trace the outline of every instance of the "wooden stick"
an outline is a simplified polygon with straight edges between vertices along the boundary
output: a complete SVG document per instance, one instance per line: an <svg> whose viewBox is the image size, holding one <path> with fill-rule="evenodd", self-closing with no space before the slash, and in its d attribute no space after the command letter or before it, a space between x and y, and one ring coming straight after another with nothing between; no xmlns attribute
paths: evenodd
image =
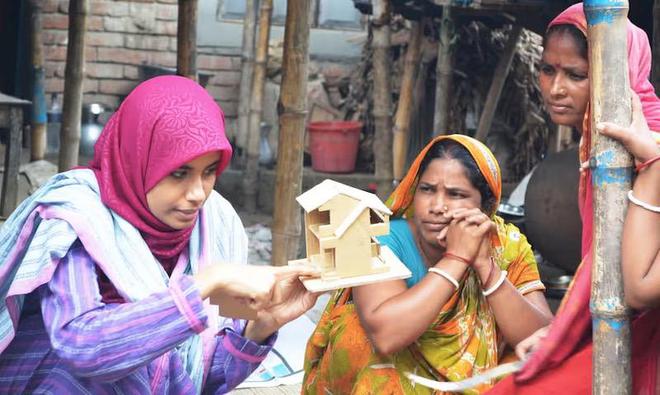
<svg viewBox="0 0 660 395"><path fill-rule="evenodd" d="M197 0L178 0L178 7L177 44L177 74L194 80L198 81L196 61L197 31Z"/></svg>
<svg viewBox="0 0 660 395"><path fill-rule="evenodd" d="M42 2L38 0L30 0L31 16L31 40L32 62L33 87L32 106L31 133L31 161L42 160L45 155L47 142L46 133L47 114L45 92L45 74L43 62L42 22Z"/></svg>
<svg viewBox="0 0 660 395"><path fill-rule="evenodd" d="M65 81L60 138L61 144L59 159L58 170L62 172L70 169L78 164L83 88L83 82L84 78L83 71L85 60L84 54L87 17L89 10L89 0L70 0L68 13L69 19L68 41L65 72Z"/></svg>
<svg viewBox="0 0 660 395"><path fill-rule="evenodd" d="M5 149L4 172L2 182L2 192L0 204L0 214L5 218L9 216L17 206L18 200L18 184L20 160L22 145L23 132L22 128L23 110L20 106L13 106L9 108L9 137Z"/></svg>
<svg viewBox="0 0 660 395"><path fill-rule="evenodd" d="M423 31L421 22L412 21L411 25L410 40L406 52L398 105L394 123L393 137L393 177L396 182L400 181L403 177L409 140L410 124L413 100L413 92L419 70L420 62L420 51Z"/></svg>
<svg viewBox="0 0 660 395"><path fill-rule="evenodd" d="M257 30L257 0L246 0L246 10L245 17L243 21L243 33L241 57L241 70L240 91L238 111L238 134L236 138L236 145L243 150L247 149L248 132L249 128L248 124L250 104L250 100L252 89L252 84L254 71L255 51L255 37ZM241 163L245 159L246 153L244 150L241 154ZM244 162L240 164L244 167Z"/></svg>
<svg viewBox="0 0 660 395"><path fill-rule="evenodd" d="M256 56L254 68L254 76L250 101L250 109L248 123L248 138L246 164L243 183L244 206L247 211L252 212L256 211L257 203L259 156L260 125L262 113L263 97L265 86L266 67L268 54L268 46L272 8L272 0L262 0L259 19L259 28L256 45Z"/></svg>
<svg viewBox="0 0 660 395"><path fill-rule="evenodd" d="M626 194L631 187L632 157L619 142L596 133L595 125L603 120L622 125L629 125L631 121L631 99L629 90L627 44L627 24L628 2L624 0L588 0L583 3L588 23L589 71L591 95L591 157L596 166L592 168L593 202L593 227L591 307L593 334L593 382L592 393L596 395L615 394L627 395L632 393L629 311L624 301L621 267L621 241L627 205Z"/></svg>
<svg viewBox="0 0 660 395"><path fill-rule="evenodd" d="M451 94L452 76L452 57L451 44L453 29L453 20L451 14L451 7L448 5L444 5L438 44L438 49L436 71L436 81L435 108L433 128L433 135L438 135L447 134L449 125L449 98Z"/></svg>
<svg viewBox="0 0 660 395"><path fill-rule="evenodd" d="M522 26L518 25L513 25L503 52L495 69L494 74L480 119L475 138L484 142L490 130L497 106L513 60L516 50L517 43L522 31Z"/></svg>
<svg viewBox="0 0 660 395"><path fill-rule="evenodd" d="M373 14L371 19L373 55L373 112L375 132L373 147L375 163L375 176L378 187L377 193L382 200L391 192L393 179L392 158L392 115L390 51L390 0L372 0Z"/></svg>
<svg viewBox="0 0 660 395"><path fill-rule="evenodd" d="M282 72L282 86L278 106L280 113L279 122L278 158L276 172L272 237L272 265L286 265L288 261L296 257L301 236L301 211L295 199L302 191L302 174L305 122L307 111L307 87L309 52L308 54L310 29L309 19L311 2L307 0L288 0L284 40Z"/></svg>

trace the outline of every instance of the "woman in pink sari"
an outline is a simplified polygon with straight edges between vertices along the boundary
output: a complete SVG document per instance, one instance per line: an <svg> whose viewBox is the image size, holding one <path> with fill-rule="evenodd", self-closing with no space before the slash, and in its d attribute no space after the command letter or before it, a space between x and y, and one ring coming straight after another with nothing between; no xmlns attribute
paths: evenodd
<svg viewBox="0 0 660 395"><path fill-rule="evenodd" d="M643 164L632 192L631 205L626 219L622 249L624 284L627 302L639 310L632 322L632 350L633 394L655 394L658 389L658 359L660 355L660 298L660 265L658 257L660 234L658 215L658 148L649 129L660 130L660 103L648 78L651 64L651 53L646 33L629 22L627 32L630 86L634 92L634 122L629 129L609 124L598 125L598 131L621 141L635 157L636 161ZM585 167L580 175L579 204L583 224L582 245L582 262L552 325L541 330L520 344L517 351L520 355L532 351L522 371L501 381L489 394L577 394L590 393L592 384L591 376L592 358L590 301L592 230L593 216L591 170ZM540 81L541 88L548 111L555 123L574 127L581 132L580 163L588 162L590 149L589 91L586 18L581 3L569 7L551 22L545 36ZM646 232L642 239L639 235L640 231Z"/></svg>

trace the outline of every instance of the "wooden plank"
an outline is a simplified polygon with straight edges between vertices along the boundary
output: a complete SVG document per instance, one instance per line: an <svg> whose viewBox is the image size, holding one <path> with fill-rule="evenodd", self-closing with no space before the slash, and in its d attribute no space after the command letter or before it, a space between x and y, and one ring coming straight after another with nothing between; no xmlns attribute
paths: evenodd
<svg viewBox="0 0 660 395"><path fill-rule="evenodd" d="M309 19L310 5L308 0L288 0L285 27L282 72L282 85L278 105L280 116L280 125L274 199L275 203L272 230L272 265L286 265L289 260L297 256L301 235L301 212L295 199L302 191L303 151L305 127L305 117L307 113L307 90L310 26Z"/></svg>
<svg viewBox="0 0 660 395"><path fill-rule="evenodd" d="M453 20L450 6L443 7L438 46L438 50L436 70L435 112L434 110L433 135L440 135L447 134L448 130L449 114L449 98L451 94L452 74L452 63L451 41L453 34Z"/></svg>
<svg viewBox="0 0 660 395"><path fill-rule="evenodd" d="M2 195L0 201L0 214L5 218L9 216L17 206L18 192L18 181L20 161L20 157L22 146L22 108L18 107L12 107L8 109L10 114L9 136L5 152Z"/></svg>
<svg viewBox="0 0 660 395"><path fill-rule="evenodd" d="M490 130L497 106L513 60L518 40L520 36L522 29L521 25L513 25L503 52L497 64L481 116L475 138L484 142Z"/></svg>
<svg viewBox="0 0 660 395"><path fill-rule="evenodd" d="M177 45L177 74L194 80L198 81L196 61L197 45L197 15L198 13L197 0L179 0L178 5Z"/></svg>

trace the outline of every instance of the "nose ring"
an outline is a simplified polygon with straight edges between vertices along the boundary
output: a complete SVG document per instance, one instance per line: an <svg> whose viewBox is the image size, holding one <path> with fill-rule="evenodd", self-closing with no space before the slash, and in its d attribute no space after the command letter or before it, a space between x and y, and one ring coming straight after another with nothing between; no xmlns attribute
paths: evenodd
<svg viewBox="0 0 660 395"><path fill-rule="evenodd" d="M446 205L444 205L442 209L443 214L444 213L447 213L448 211L448 206Z"/></svg>

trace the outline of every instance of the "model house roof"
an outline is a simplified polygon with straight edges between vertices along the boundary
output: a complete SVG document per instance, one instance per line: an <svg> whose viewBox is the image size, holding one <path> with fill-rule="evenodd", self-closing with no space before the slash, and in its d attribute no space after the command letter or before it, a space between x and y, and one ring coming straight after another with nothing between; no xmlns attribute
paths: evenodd
<svg viewBox="0 0 660 395"><path fill-rule="evenodd" d="M327 179L319 184L298 196L296 199L306 212L310 212L318 208L339 194L343 194L360 201L362 205L371 209L380 214L384 214L391 215L391 212L375 194L364 191L329 179Z"/></svg>

